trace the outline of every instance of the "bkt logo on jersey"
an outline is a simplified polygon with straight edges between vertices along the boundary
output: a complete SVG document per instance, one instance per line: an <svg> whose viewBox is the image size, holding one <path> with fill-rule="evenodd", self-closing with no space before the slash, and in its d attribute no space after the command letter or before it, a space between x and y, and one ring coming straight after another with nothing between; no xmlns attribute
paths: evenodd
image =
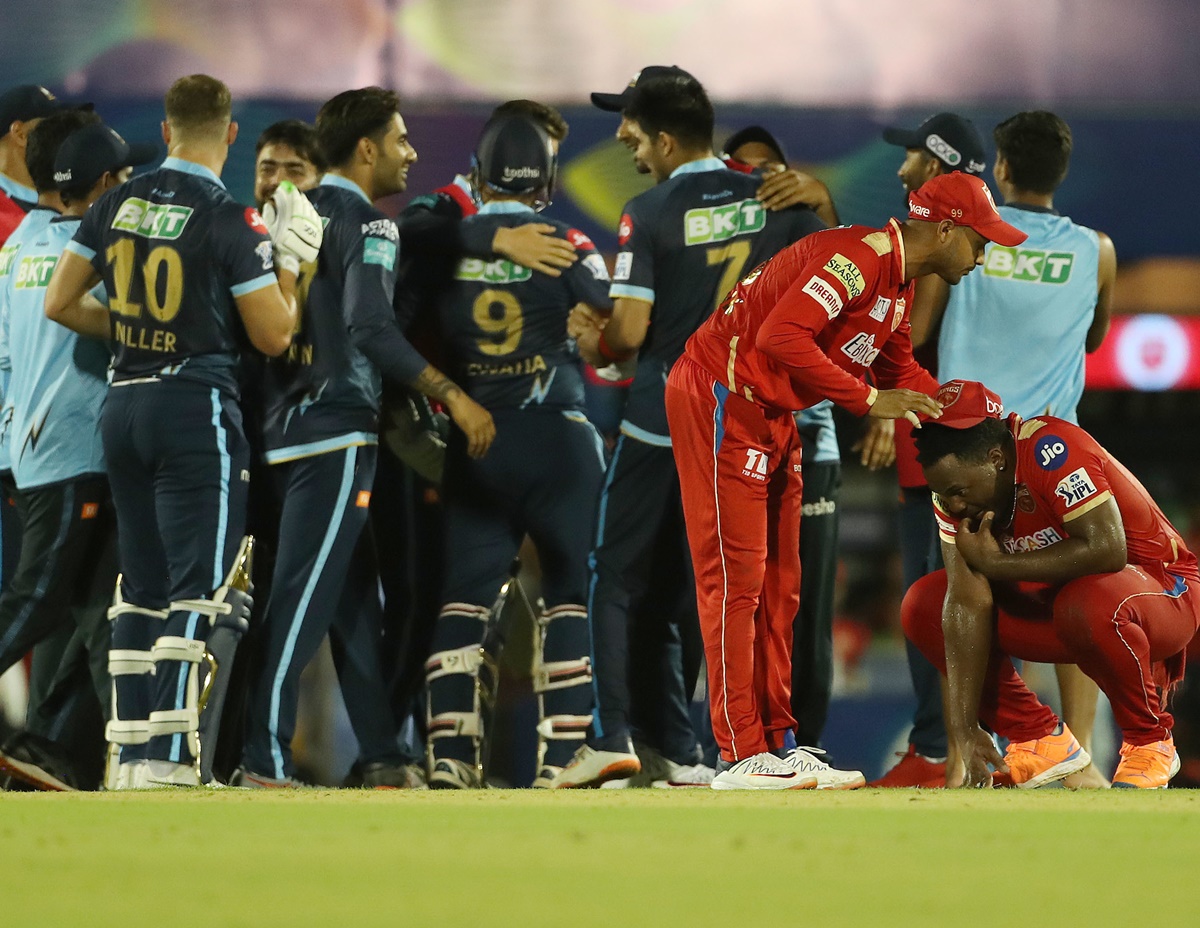
<svg viewBox="0 0 1200 928"><path fill-rule="evenodd" d="M768 474L768 457L765 452L752 448L747 450L747 459L742 475L761 481L765 481Z"/></svg>
<svg viewBox="0 0 1200 928"><path fill-rule="evenodd" d="M693 245L724 241L740 235L756 233L765 227L766 211L758 200L748 199L742 201L721 206L688 210L684 215L685 231L685 245Z"/></svg>
<svg viewBox="0 0 1200 928"><path fill-rule="evenodd" d="M6 276L10 271L13 260L19 249L16 245L11 245L0 249L0 276Z"/></svg>
<svg viewBox="0 0 1200 928"><path fill-rule="evenodd" d="M528 268L514 263L506 258L488 262L481 259L469 258L459 262L455 274L456 279L466 281L475 281L498 284L514 283L529 280L533 272Z"/></svg>
<svg viewBox="0 0 1200 928"><path fill-rule="evenodd" d="M148 238L168 240L177 240L194 211L189 207L151 203L143 199L132 197L122 203L112 223L112 228Z"/></svg>
<svg viewBox="0 0 1200 928"><path fill-rule="evenodd" d="M841 347L841 351L849 357L856 363L864 367L869 367L877 357L881 349L875 347L874 335L859 332L851 340Z"/></svg>
<svg viewBox="0 0 1200 928"><path fill-rule="evenodd" d="M22 258L17 268L14 285L16 289L28 289L45 288L48 284L58 260L57 256L35 256Z"/></svg>
<svg viewBox="0 0 1200 928"><path fill-rule="evenodd" d="M983 272L988 276L1022 281L1055 284L1062 284L1068 281L1075 257L1074 253L1049 253L1040 250L1022 249L991 245L988 249Z"/></svg>

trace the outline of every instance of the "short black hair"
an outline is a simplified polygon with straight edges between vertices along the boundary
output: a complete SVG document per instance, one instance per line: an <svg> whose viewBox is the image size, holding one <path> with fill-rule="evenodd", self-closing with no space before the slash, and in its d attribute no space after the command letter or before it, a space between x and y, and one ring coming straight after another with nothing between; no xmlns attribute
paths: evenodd
<svg viewBox="0 0 1200 928"><path fill-rule="evenodd" d="M491 118L506 116L527 116L538 122L551 138L560 143L565 140L569 132L569 125L558 109L548 104L526 99L517 99L504 102L493 110Z"/></svg>
<svg viewBox="0 0 1200 928"><path fill-rule="evenodd" d="M625 117L637 123L647 135L654 137L660 132L668 134L689 148L711 147L715 122L713 106L701 84L692 76L669 76L643 81L635 87L623 112Z"/></svg>
<svg viewBox="0 0 1200 928"><path fill-rule="evenodd" d="M1019 113L1000 123L994 130L993 135L998 154L1008 163L1012 183L1017 189L1042 194L1052 194L1066 177L1073 145L1071 130L1064 120L1049 111L1029 111Z"/></svg>
<svg viewBox="0 0 1200 928"><path fill-rule="evenodd" d="M267 145L283 144L289 147L301 157L313 164L318 173L322 173L326 166L325 161L320 149L315 128L307 123L297 119L287 119L275 123L269 126L262 132L257 141L255 150L256 158Z"/></svg>
<svg viewBox="0 0 1200 928"><path fill-rule="evenodd" d="M38 193L47 193L59 190L55 179L55 160L59 149L68 136L85 126L101 122L100 117L90 110L65 110L42 119L30 134L26 150L26 165Z"/></svg>
<svg viewBox="0 0 1200 928"><path fill-rule="evenodd" d="M931 421L925 422L920 429L913 429L913 435L918 452L916 461L923 466L933 466L944 457L954 455L963 461L974 463L985 463L989 450L998 447L1003 447L1010 434L1006 420L990 418L968 428L954 428Z"/></svg>
<svg viewBox="0 0 1200 928"><path fill-rule="evenodd" d="M360 140L365 137L377 142L387 130L393 119L400 111L399 97L395 92L375 86L342 92L324 103L318 113L315 127L319 148L328 165L339 167L350 161Z"/></svg>

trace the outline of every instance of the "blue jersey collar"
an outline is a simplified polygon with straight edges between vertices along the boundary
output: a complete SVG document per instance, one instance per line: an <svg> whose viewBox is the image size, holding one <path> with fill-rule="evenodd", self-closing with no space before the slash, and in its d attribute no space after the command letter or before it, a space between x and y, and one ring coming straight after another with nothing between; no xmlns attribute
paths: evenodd
<svg viewBox="0 0 1200 928"><path fill-rule="evenodd" d="M0 189L11 198L27 204L33 204L37 202L38 196L36 190L21 184L4 174L0 172Z"/></svg>
<svg viewBox="0 0 1200 928"><path fill-rule="evenodd" d="M208 168L197 163L176 157L167 157L162 164L162 168L173 170L199 177L208 180L225 190L225 185L217 174Z"/></svg>
<svg viewBox="0 0 1200 928"><path fill-rule="evenodd" d="M479 214L515 214L527 212L532 213L536 212L531 207L526 204L516 201L511 200L503 201L498 200L485 203L479 209Z"/></svg>
<svg viewBox="0 0 1200 928"><path fill-rule="evenodd" d="M1051 207L1044 207L1032 204L1016 203L1006 203L1005 206L1015 209L1057 216L1059 215L1058 211Z"/></svg>
<svg viewBox="0 0 1200 928"><path fill-rule="evenodd" d="M669 179L672 179L680 175L690 173L698 173L725 169L726 165L722 160L714 156L712 156L685 163L678 167L670 174Z"/></svg>
<svg viewBox="0 0 1200 928"><path fill-rule="evenodd" d="M340 175L328 173L323 175L320 181L320 186L329 186L336 187L350 191L356 194L369 204L372 202L364 190L358 184L351 180Z"/></svg>

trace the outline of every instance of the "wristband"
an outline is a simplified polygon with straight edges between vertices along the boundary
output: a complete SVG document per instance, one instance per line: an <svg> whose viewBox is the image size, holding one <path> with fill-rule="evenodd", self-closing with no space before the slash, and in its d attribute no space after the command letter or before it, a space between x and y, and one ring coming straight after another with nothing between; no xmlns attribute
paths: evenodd
<svg viewBox="0 0 1200 928"><path fill-rule="evenodd" d="M868 410L874 405L878 398L879 392L875 387L871 386L866 399Z"/></svg>
<svg viewBox="0 0 1200 928"><path fill-rule="evenodd" d="M298 277L300 273L300 268L301 264L298 257L289 253L276 250L274 257L274 261L277 268L285 271L289 271Z"/></svg>
<svg viewBox="0 0 1200 928"><path fill-rule="evenodd" d="M624 356L617 353L608 345L605 339L605 333L602 329L598 338L597 349L602 358L611 363L618 363L625 359Z"/></svg>

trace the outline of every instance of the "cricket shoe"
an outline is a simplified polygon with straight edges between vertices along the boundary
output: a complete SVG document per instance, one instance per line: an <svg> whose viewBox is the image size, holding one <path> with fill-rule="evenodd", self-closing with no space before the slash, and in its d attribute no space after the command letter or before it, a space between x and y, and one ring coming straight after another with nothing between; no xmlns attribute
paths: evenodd
<svg viewBox="0 0 1200 928"><path fill-rule="evenodd" d="M305 784L293 778L275 778L255 773L240 767L231 775L230 786L251 789L305 789Z"/></svg>
<svg viewBox="0 0 1200 928"><path fill-rule="evenodd" d="M789 752L783 759L786 764L796 770L802 775L815 777L817 781L816 789L847 790L857 789L866 785L865 777L861 771L836 769L823 759L826 751L813 747L797 747Z"/></svg>
<svg viewBox="0 0 1200 928"><path fill-rule="evenodd" d="M361 771L361 781L358 788L371 789L427 789L424 768L416 764L407 764L378 761L364 764Z"/></svg>
<svg viewBox="0 0 1200 928"><path fill-rule="evenodd" d="M1173 743L1173 739L1169 737L1165 740L1143 745L1122 744L1120 751L1121 759L1112 780L1112 788L1166 789L1170 780L1181 770L1181 761Z"/></svg>
<svg viewBox="0 0 1200 928"><path fill-rule="evenodd" d="M435 759L428 778L428 789L453 789L464 790L484 788L482 774L478 767L454 758Z"/></svg>
<svg viewBox="0 0 1200 928"><path fill-rule="evenodd" d="M147 789L188 788L201 786L200 778L197 766L167 761L151 759L147 763L144 780L138 788Z"/></svg>
<svg viewBox="0 0 1200 928"><path fill-rule="evenodd" d="M711 787L717 770L704 764L684 765L668 761L670 765L666 777L653 780L650 785L654 788L664 789L685 788Z"/></svg>
<svg viewBox="0 0 1200 928"><path fill-rule="evenodd" d="M904 754L897 754L901 759L879 779L871 782L869 786L876 788L944 788L946 781L946 760L927 757L918 753L911 743Z"/></svg>
<svg viewBox="0 0 1200 928"><path fill-rule="evenodd" d="M612 751L596 750L585 744L578 749L570 761L552 781L551 788L557 789L572 788L595 788L608 781L630 778L641 771L641 763L631 744L628 751Z"/></svg>
<svg viewBox="0 0 1200 928"><path fill-rule="evenodd" d="M6 775L38 790L47 791L76 791L78 787L74 784L75 776L64 759L56 757L53 751L40 750L38 740L31 737L23 738L19 735L8 740L0 751L0 775Z"/></svg>
<svg viewBox="0 0 1200 928"><path fill-rule="evenodd" d="M556 766L547 764L540 767L534 779L531 784L531 788L540 789L548 789L553 788L553 783L556 777L561 773L563 768Z"/></svg>
<svg viewBox="0 0 1200 928"><path fill-rule="evenodd" d="M624 782L628 787L639 788L689 788L710 786L715 773L713 768L700 763L684 764L673 761L656 749L643 743L635 743L635 750L641 765L641 771Z"/></svg>
<svg viewBox="0 0 1200 928"><path fill-rule="evenodd" d="M1090 756L1082 747L1066 725L1062 724L1060 733L1052 733L1040 739L1023 742L1011 742L1007 749L1005 758L1014 786L1026 789L1036 788L1062 779L1088 766L1091 762Z"/></svg>
<svg viewBox="0 0 1200 928"><path fill-rule="evenodd" d="M730 762L720 759L710 788L717 790L792 790L817 788L817 777L810 774L803 774L772 753L763 752L736 762Z"/></svg>

